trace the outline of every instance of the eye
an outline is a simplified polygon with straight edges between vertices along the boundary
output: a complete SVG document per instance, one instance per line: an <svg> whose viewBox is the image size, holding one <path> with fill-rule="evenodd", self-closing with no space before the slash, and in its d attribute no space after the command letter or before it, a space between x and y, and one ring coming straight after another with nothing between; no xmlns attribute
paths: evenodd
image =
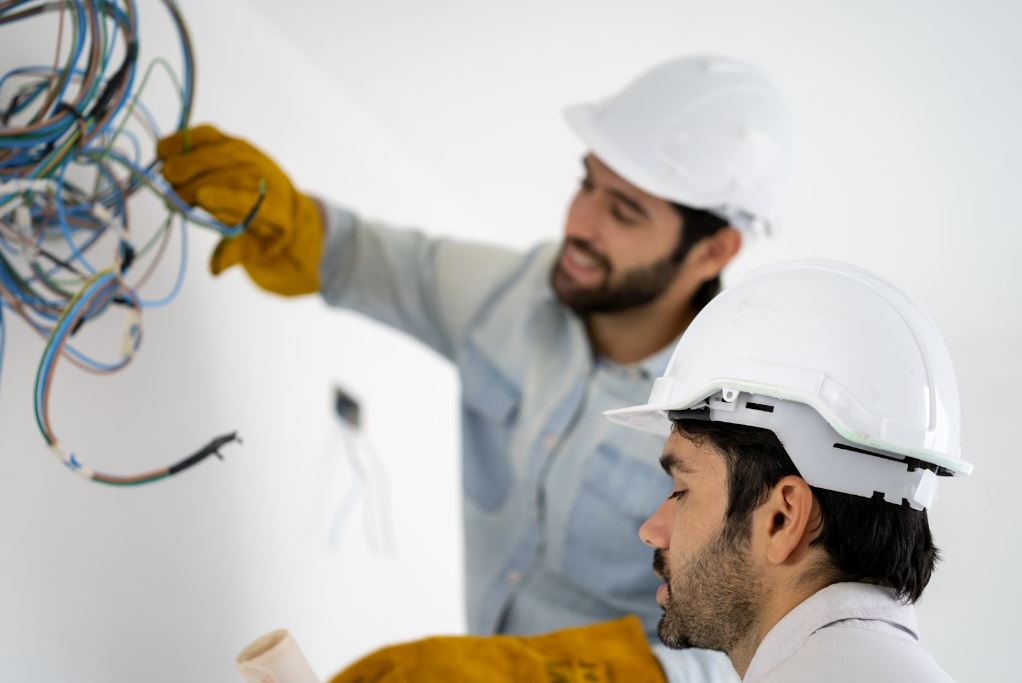
<svg viewBox="0 0 1022 683"><path fill-rule="evenodd" d="M668 497L668 499L673 500L680 500L687 492L687 490L678 490L671 493Z"/></svg>
<svg viewBox="0 0 1022 683"><path fill-rule="evenodd" d="M637 220L625 214L617 205L612 208L612 217L620 223L627 226L633 226L637 224Z"/></svg>
<svg viewBox="0 0 1022 683"><path fill-rule="evenodd" d="M589 177L583 177L580 181L580 189L583 191L588 192L592 190L594 186L593 183Z"/></svg>

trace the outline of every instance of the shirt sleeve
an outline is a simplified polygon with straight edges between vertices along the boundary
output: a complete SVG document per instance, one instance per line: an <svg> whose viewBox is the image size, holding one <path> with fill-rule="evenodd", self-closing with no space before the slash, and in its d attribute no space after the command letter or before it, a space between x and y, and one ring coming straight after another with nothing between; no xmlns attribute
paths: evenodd
<svg viewBox="0 0 1022 683"><path fill-rule="evenodd" d="M524 257L518 252L493 246L428 237L418 231L398 229L379 223L365 222L352 212L321 202L326 223L324 252L320 265L321 294L328 304L357 311L415 337L452 361L476 314L492 292L513 275Z"/></svg>

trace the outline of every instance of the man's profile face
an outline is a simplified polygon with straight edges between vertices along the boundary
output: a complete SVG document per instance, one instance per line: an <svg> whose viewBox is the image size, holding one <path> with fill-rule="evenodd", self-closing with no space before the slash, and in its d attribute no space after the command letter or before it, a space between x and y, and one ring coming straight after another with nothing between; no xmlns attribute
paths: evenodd
<svg viewBox="0 0 1022 683"><path fill-rule="evenodd" d="M693 441L676 432L667 439L661 463L673 482L673 492L640 529L640 538L654 549L654 571L666 581L658 590L656 598L664 613L658 628L659 637L669 647L680 649L694 647L727 651L750 630L758 614L762 594L761 583L751 552L747 530L728 527L725 520L728 497L726 466L723 459L710 445Z"/></svg>
<svg viewBox="0 0 1022 683"><path fill-rule="evenodd" d="M583 178L569 208L565 229L565 239L551 278L556 293L565 304L581 313L620 311L649 303L659 297L674 281L681 267L674 257L681 244L681 216L669 202L649 194L626 181L593 155L589 154L583 160Z"/></svg>

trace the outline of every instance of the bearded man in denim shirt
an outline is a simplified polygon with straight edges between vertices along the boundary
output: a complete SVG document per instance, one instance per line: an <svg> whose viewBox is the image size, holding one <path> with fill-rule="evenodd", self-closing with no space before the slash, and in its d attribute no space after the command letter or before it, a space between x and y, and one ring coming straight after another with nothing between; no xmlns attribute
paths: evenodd
<svg viewBox="0 0 1022 683"><path fill-rule="evenodd" d="M277 165L251 145L206 126L168 137L158 146L165 178L184 199L230 224L243 221L257 202L260 208L243 235L219 244L211 259L214 274L240 263L259 286L286 296L319 292L330 305L356 310L416 337L457 365L462 383L463 473L468 625L472 634L537 633L638 614L654 644L660 611L653 598L658 583L636 531L670 490L657 468L645 455L661 445L654 436L616 431L601 416L605 409L644 401L654 379L664 373L674 342L720 288L720 273L740 249L744 232L768 232L775 223L791 157L791 125L786 107L766 76L748 64L714 55L677 58L647 71L611 99L566 110L567 122L590 148L582 160L582 181L569 207L563 240L518 253L499 247L439 239L362 220L355 213L298 192ZM732 680L735 674L725 657L701 650L662 656L673 679Z"/></svg>

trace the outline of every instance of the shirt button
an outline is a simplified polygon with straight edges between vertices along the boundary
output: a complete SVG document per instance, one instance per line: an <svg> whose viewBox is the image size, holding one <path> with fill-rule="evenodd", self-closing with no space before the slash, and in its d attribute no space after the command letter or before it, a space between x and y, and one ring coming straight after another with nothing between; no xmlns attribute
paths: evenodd
<svg viewBox="0 0 1022 683"><path fill-rule="evenodd" d="M515 586L519 584L522 580L523 576L522 572L516 569L511 569L506 572L504 577L505 581L508 585Z"/></svg>
<svg viewBox="0 0 1022 683"><path fill-rule="evenodd" d="M551 433L546 435L543 440L543 444L546 449L551 450L556 448L559 442L559 437L555 434Z"/></svg>

